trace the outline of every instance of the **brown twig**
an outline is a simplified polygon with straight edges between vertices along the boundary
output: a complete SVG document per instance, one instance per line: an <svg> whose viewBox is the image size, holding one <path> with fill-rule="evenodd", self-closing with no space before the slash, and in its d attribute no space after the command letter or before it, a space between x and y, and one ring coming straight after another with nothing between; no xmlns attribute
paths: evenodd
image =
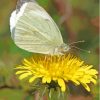
<svg viewBox="0 0 100 100"><path fill-rule="evenodd" d="M0 90L3 89L7 89L5 88L12 89L20 89L22 87L17 87L13 86L3 85L4 86L0 86Z"/></svg>

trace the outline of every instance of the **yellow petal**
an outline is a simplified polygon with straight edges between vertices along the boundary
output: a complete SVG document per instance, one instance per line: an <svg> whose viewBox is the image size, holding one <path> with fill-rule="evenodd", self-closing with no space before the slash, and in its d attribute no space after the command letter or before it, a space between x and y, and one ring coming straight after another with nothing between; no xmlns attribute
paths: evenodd
<svg viewBox="0 0 100 100"><path fill-rule="evenodd" d="M90 69L89 72L89 74L94 75L99 73L94 69Z"/></svg>
<svg viewBox="0 0 100 100"><path fill-rule="evenodd" d="M76 85L80 85L80 82L76 81L78 80L72 79L72 83L73 81Z"/></svg>
<svg viewBox="0 0 100 100"><path fill-rule="evenodd" d="M53 80L56 81L57 79L57 77L53 77Z"/></svg>
<svg viewBox="0 0 100 100"><path fill-rule="evenodd" d="M44 76L42 79L42 83L46 83L46 78Z"/></svg>
<svg viewBox="0 0 100 100"><path fill-rule="evenodd" d="M95 79L91 78L91 80L95 85L97 83Z"/></svg>
<svg viewBox="0 0 100 100"><path fill-rule="evenodd" d="M48 84L49 83L51 82L51 77L47 77L46 79Z"/></svg>
<svg viewBox="0 0 100 100"><path fill-rule="evenodd" d="M42 79L42 83L47 83L45 82L50 83L51 81L51 77L43 77Z"/></svg>
<svg viewBox="0 0 100 100"><path fill-rule="evenodd" d="M58 79L58 83L61 88L62 91L64 92L66 90L65 81L64 83L63 79Z"/></svg>
<svg viewBox="0 0 100 100"><path fill-rule="evenodd" d="M17 70L16 75L21 74L26 72L27 73L29 71L18 71Z"/></svg>
<svg viewBox="0 0 100 100"><path fill-rule="evenodd" d="M21 75L20 75L19 79L21 80L29 76L30 75L32 75L32 73L25 73Z"/></svg>
<svg viewBox="0 0 100 100"><path fill-rule="evenodd" d="M87 91L90 92L90 89L88 85L83 83L82 84Z"/></svg>
<svg viewBox="0 0 100 100"><path fill-rule="evenodd" d="M34 76L29 79L29 83L31 83L38 77Z"/></svg>
<svg viewBox="0 0 100 100"><path fill-rule="evenodd" d="M33 64L26 59L25 58L23 63L26 64L31 65Z"/></svg>
<svg viewBox="0 0 100 100"><path fill-rule="evenodd" d="M91 65L86 68L84 69L88 70L92 68L94 66L92 65Z"/></svg>
<svg viewBox="0 0 100 100"><path fill-rule="evenodd" d="M66 88L67 87L61 87L61 91L64 92L65 92Z"/></svg>

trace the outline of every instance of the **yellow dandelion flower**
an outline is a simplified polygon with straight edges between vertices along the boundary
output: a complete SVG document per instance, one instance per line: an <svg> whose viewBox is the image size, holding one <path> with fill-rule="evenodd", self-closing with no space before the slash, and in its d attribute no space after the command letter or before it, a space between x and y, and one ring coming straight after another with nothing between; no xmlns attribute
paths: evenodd
<svg viewBox="0 0 100 100"><path fill-rule="evenodd" d="M61 86L61 91L63 91L63 93L66 89L67 82L72 81L75 85L79 85L82 84L87 91L90 91L90 89L88 85L91 82L95 84L96 84L97 75L95 75L99 73L94 69L92 67L94 66L90 65L86 65L85 66L84 61L82 61L76 57L75 57L72 55L68 54L67 56L49 56L41 57L36 59L31 58L30 60L24 59L23 64L24 65L20 65L16 67L17 71L17 72L15 73L19 75L19 79L21 80L25 78L29 77L29 81L30 83L35 82L33 81L40 78L42 83L45 84L43 83L47 84L51 84L52 82L52 81L56 83L60 88Z"/></svg>

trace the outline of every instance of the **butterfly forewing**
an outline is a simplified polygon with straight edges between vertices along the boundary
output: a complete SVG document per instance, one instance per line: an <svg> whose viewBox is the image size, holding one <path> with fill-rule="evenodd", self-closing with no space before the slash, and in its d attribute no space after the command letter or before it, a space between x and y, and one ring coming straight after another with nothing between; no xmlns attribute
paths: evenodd
<svg viewBox="0 0 100 100"><path fill-rule="evenodd" d="M16 44L16 45L25 50L32 52L38 53L51 54L53 53L55 48L60 45L63 44L63 40L60 32L57 26L50 16L49 16L45 10L36 3L34 2L28 2L26 5L26 6L23 13L18 19L16 23L14 35L14 40Z"/></svg>

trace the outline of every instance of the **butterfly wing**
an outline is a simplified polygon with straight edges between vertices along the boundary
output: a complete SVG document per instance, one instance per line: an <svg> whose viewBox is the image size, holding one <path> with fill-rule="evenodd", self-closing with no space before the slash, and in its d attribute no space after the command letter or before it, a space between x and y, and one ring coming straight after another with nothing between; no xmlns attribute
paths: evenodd
<svg viewBox="0 0 100 100"><path fill-rule="evenodd" d="M63 40L60 32L57 26L50 16L49 16L45 10L36 3L34 2L30 2L23 4L23 7L21 7L20 12L17 15L15 28L11 28L14 29L14 32L12 32L13 36L12 34L13 40L14 40L16 45L25 50L32 52L47 54L52 54L54 53L54 49L58 46L61 46L59 45L63 44ZM21 11L23 11L22 15L21 16Z"/></svg>

